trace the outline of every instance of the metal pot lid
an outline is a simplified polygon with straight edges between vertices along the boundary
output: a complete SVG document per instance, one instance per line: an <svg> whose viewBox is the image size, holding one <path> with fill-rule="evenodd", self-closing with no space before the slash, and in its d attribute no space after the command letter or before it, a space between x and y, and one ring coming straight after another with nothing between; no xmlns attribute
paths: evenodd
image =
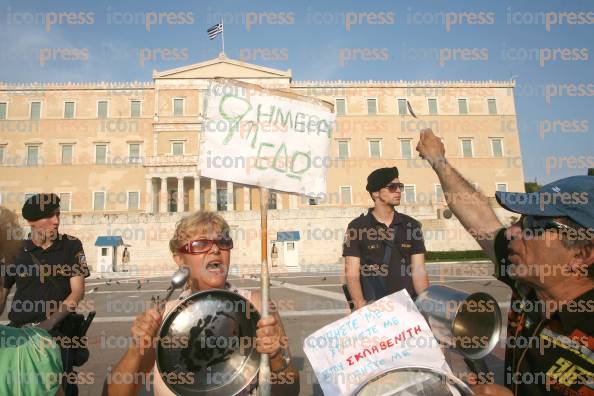
<svg viewBox="0 0 594 396"><path fill-rule="evenodd" d="M165 383L171 391L179 395L229 396L238 394L255 380L259 370L260 355L256 350L256 325L260 317L254 306L241 295L222 289L194 293L181 301L164 319L160 329L156 353L157 368Z"/></svg>
<svg viewBox="0 0 594 396"><path fill-rule="evenodd" d="M389 370L379 374L375 377L361 385L352 394L356 396L462 396L470 396L474 394L470 388L463 382L455 376L441 372L431 368L419 366L417 367L407 367Z"/></svg>

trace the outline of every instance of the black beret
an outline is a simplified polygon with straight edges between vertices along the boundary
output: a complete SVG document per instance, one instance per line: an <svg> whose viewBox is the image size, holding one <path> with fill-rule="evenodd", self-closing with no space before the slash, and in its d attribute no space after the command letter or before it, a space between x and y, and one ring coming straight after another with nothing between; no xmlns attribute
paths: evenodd
<svg viewBox="0 0 594 396"><path fill-rule="evenodd" d="M390 183L393 179L398 178L399 174L397 167L392 167L390 168L382 168L374 170L367 178L367 183L366 190L369 192L373 192L378 191L385 186Z"/></svg>
<svg viewBox="0 0 594 396"><path fill-rule="evenodd" d="M41 194L36 194L28 198L25 202L22 209L22 214L25 219L29 221L36 221L45 218L51 217L60 207L60 199L57 195L52 193L50 194L43 193Z"/></svg>

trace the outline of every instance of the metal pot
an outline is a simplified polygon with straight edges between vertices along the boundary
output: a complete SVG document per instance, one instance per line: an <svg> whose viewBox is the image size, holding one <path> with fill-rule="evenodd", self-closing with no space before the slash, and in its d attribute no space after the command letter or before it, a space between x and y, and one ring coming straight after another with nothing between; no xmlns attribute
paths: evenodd
<svg viewBox="0 0 594 396"><path fill-rule="evenodd" d="M256 381L261 356L256 350L256 324L261 317L252 304L241 295L226 290L218 289L195 293L181 301L164 319L160 329L156 353L157 368L170 390L179 395L195 395L224 396L237 395Z"/></svg>
<svg viewBox="0 0 594 396"><path fill-rule="evenodd" d="M386 370L369 381L361 385L353 392L353 396L465 396L469 396L474 394L470 388L463 382L454 376L436 370L428 367L418 366Z"/></svg>
<svg viewBox="0 0 594 396"><path fill-rule="evenodd" d="M472 294L446 286L438 285L432 285L422 292L415 301L416 306L425 317L438 341L443 344L454 346L465 357L471 359L480 359L488 355L494 348L499 340L502 324L501 312L497 301L488 294L480 292Z"/></svg>

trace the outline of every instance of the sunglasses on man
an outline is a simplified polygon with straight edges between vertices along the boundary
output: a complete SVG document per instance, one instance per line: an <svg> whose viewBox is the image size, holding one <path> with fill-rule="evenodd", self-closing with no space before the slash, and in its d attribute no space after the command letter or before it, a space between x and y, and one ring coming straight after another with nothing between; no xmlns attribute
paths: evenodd
<svg viewBox="0 0 594 396"><path fill-rule="evenodd" d="M385 186L385 189L386 187L389 191L389 192L393 193L399 190L402 191L404 190L404 184L402 183L391 183Z"/></svg>
<svg viewBox="0 0 594 396"><path fill-rule="evenodd" d="M180 253L193 254L200 254L208 252L214 244L221 250L227 251L233 249L233 242L231 238L220 238L218 239L200 239L191 241L181 247L179 250Z"/></svg>
<svg viewBox="0 0 594 396"><path fill-rule="evenodd" d="M519 221L522 230L529 230L537 232L543 232L549 230L575 231L574 228L559 222L549 217L541 217L529 215L522 215Z"/></svg>

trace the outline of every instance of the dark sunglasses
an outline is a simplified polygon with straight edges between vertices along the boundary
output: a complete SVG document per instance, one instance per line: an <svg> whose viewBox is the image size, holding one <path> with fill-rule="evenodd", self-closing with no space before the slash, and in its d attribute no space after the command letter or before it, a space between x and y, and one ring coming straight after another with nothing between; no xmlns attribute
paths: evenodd
<svg viewBox="0 0 594 396"><path fill-rule="evenodd" d="M574 229L551 218L545 217L540 217L528 215L522 215L519 221L522 230L527 230L538 231L542 232L546 230L561 230L565 231L572 230Z"/></svg>
<svg viewBox="0 0 594 396"><path fill-rule="evenodd" d="M397 190L403 191L404 189L404 184L402 183L391 183L385 186L391 193L398 191Z"/></svg>
<svg viewBox="0 0 594 396"><path fill-rule="evenodd" d="M231 238L222 238L213 240L211 239L202 239L191 241L181 247L179 250L180 253L195 254L199 254L208 252L212 247L215 243L220 250L229 250L233 248L233 242Z"/></svg>

